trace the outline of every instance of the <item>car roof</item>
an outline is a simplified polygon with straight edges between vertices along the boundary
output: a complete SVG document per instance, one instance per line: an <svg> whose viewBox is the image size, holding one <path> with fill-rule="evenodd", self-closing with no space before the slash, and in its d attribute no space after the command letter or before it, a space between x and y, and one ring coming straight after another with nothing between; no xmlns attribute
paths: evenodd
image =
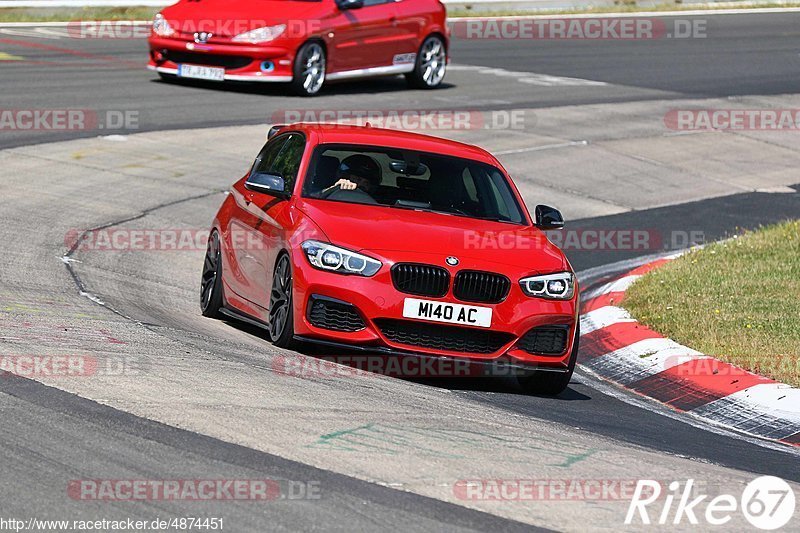
<svg viewBox="0 0 800 533"><path fill-rule="evenodd" d="M428 135L399 130L394 130L365 126L334 124L308 123L299 123L281 127L280 133L295 131L315 134L317 138L317 144L350 144L406 149L471 159L501 167L499 161L487 151L476 146Z"/></svg>

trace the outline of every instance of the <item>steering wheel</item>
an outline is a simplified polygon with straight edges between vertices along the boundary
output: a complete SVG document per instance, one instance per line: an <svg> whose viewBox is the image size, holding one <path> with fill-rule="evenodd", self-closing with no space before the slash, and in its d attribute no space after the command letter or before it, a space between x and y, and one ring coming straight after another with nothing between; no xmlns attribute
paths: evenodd
<svg viewBox="0 0 800 533"><path fill-rule="evenodd" d="M349 190L338 188L334 189L325 196L326 199L344 201L365 204L378 204L378 202L369 194L359 189Z"/></svg>

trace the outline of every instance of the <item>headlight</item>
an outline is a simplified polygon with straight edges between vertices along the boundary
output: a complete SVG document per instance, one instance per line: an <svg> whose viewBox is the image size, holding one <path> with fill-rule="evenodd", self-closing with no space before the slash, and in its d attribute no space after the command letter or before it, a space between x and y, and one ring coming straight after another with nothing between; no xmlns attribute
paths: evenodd
<svg viewBox="0 0 800 533"><path fill-rule="evenodd" d="M160 13L155 15L152 25L153 33L159 36L164 37L168 37L174 34L174 31L170 25L167 19Z"/></svg>
<svg viewBox="0 0 800 533"><path fill-rule="evenodd" d="M286 28L285 23L280 25L263 27L240 34L232 38L232 41L237 42L245 42L255 44L272 41L285 32Z"/></svg>
<svg viewBox="0 0 800 533"><path fill-rule="evenodd" d="M574 280L574 275L569 272L564 272L560 273L529 277L520 280L520 284L523 291L527 296L561 300L568 300L573 297L575 285Z"/></svg>
<svg viewBox="0 0 800 533"><path fill-rule="evenodd" d="M382 263L367 256L326 243L311 240L303 242L302 247L311 265L316 268L342 274L352 274L370 277L376 274L381 267Z"/></svg>

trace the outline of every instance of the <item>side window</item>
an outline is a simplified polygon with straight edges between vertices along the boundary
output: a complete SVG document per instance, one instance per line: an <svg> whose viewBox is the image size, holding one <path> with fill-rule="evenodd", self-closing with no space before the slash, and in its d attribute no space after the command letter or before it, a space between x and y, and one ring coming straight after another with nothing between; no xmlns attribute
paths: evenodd
<svg viewBox="0 0 800 533"><path fill-rule="evenodd" d="M288 139L288 137L283 137L283 136L268 142L259 154L253 166L252 173L270 173L273 163Z"/></svg>
<svg viewBox="0 0 800 533"><path fill-rule="evenodd" d="M516 207L516 201L503 176L498 171L493 170L488 176L491 192L495 199L497 211L497 214L509 221L516 223L522 223L523 219L521 214Z"/></svg>
<svg viewBox="0 0 800 533"><path fill-rule="evenodd" d="M363 6L366 7L390 3L393 3L397 0L364 0L364 2Z"/></svg>
<svg viewBox="0 0 800 533"><path fill-rule="evenodd" d="M497 185L493 179L486 180L489 185L493 199L494 199L493 206L497 212L496 214L501 216L507 219L509 215L506 202L497 186Z"/></svg>
<svg viewBox="0 0 800 533"><path fill-rule="evenodd" d="M290 134L288 139L282 148L280 152L275 158L271 166L271 173L279 175L284 178L285 186L285 192L292 192L294 187L306 144L304 137L298 134Z"/></svg>
<svg viewBox="0 0 800 533"><path fill-rule="evenodd" d="M464 184L469 200L473 202L478 202L478 194L476 186L473 178L471 172L470 174L469 168L465 168L463 174L463 178Z"/></svg>

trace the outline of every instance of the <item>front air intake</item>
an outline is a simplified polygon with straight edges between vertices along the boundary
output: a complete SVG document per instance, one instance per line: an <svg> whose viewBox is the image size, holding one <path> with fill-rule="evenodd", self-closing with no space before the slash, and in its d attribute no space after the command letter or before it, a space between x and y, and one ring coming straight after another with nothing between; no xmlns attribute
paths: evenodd
<svg viewBox="0 0 800 533"><path fill-rule="evenodd" d="M408 263L398 263L391 270L393 283L396 289L401 292L414 295L434 297L443 297L448 293L450 282L450 274L446 269L431 265Z"/></svg>

